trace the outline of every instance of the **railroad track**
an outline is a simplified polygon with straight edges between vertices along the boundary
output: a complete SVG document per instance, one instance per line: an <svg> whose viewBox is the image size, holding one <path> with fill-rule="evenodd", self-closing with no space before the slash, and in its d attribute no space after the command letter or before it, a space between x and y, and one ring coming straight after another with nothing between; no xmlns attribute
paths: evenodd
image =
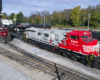
<svg viewBox="0 0 100 80"><path fill-rule="evenodd" d="M9 46L12 46L13 49L21 53L22 55L23 56L14 53L3 48L0 48L0 53L5 56L10 58L11 59L16 61L22 65L24 65L30 67L32 69L34 69L42 71L47 74L51 75L55 78L53 80L57 79L60 80L96 80L96 79L90 76L88 76L84 74L78 72L65 67L52 62L46 60L30 53L25 51L25 50L19 48L12 45Z"/></svg>
<svg viewBox="0 0 100 80"><path fill-rule="evenodd" d="M93 65L91 62L93 61L87 62L90 64L87 65L84 61L76 60L79 62L90 67L93 67L99 70L100 70L100 63L97 63L97 62ZM25 42L27 41L24 41L23 38L23 34L18 34L11 32L10 35L14 37L11 38L17 37L16 38ZM27 42L28 43L37 47L41 49L41 48L49 51L55 53L60 54L58 53L53 50L41 47L35 44L30 43L32 42ZM70 58L70 59L74 60L71 58ZM70 52L70 54L71 54L71 53ZM63 55L62 54L62 56L63 56ZM83 58L84 58L84 57L83 56Z"/></svg>

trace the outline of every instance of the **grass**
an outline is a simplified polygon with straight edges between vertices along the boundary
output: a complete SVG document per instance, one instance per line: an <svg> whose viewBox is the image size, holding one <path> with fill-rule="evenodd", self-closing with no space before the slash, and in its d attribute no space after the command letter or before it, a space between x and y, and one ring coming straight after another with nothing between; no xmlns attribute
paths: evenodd
<svg viewBox="0 0 100 80"><path fill-rule="evenodd" d="M53 26L51 27L60 28L72 28L76 29L74 28L79 29L88 29L88 26L83 26L85 27L82 26L78 27L66 26L62 25L64 26L58 25ZM94 28L95 27L90 26L89 29L94 29ZM100 27L99 27L95 28L95 29L100 29Z"/></svg>

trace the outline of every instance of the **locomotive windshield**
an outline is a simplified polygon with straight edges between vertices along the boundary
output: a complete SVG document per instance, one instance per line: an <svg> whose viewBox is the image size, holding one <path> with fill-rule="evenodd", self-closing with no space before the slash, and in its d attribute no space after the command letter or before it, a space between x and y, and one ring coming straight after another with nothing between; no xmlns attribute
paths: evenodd
<svg viewBox="0 0 100 80"><path fill-rule="evenodd" d="M81 39L88 38L88 35L83 35L82 34Z"/></svg>
<svg viewBox="0 0 100 80"><path fill-rule="evenodd" d="M81 39L85 39L89 37L90 38L92 38L92 35L83 35L82 34Z"/></svg>
<svg viewBox="0 0 100 80"><path fill-rule="evenodd" d="M89 35L89 38L92 38L92 35Z"/></svg>

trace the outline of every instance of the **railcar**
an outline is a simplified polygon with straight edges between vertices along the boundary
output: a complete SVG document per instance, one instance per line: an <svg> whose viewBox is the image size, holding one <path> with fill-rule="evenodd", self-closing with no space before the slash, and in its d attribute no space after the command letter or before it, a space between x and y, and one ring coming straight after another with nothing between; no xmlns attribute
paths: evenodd
<svg viewBox="0 0 100 80"><path fill-rule="evenodd" d="M34 44L42 48L49 49L47 50L52 50L65 57L66 57L66 56L71 58L71 59L80 61L81 63L86 64L89 66L94 66L94 64L100 63L100 54L99 50L100 44L99 44L97 39L92 38L92 33L90 31L76 30L68 30L52 29L48 29L32 28L29 28L25 29L25 30L23 38L25 42L26 41L32 44Z"/></svg>
<svg viewBox="0 0 100 80"><path fill-rule="evenodd" d="M9 36L8 28L0 27L0 42L9 42L10 40L10 34Z"/></svg>

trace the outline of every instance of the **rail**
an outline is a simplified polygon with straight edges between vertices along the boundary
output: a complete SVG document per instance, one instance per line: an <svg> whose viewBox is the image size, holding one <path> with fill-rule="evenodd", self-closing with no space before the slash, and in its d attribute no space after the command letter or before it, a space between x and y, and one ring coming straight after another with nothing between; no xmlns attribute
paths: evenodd
<svg viewBox="0 0 100 80"><path fill-rule="evenodd" d="M74 80L97 80L93 78L94 77L88 76L86 75L73 70L68 68L52 62L39 57L32 54L28 52L27 52L24 50L17 47L14 47L12 44L12 48L17 51L21 53L23 56L16 54L13 53L2 48L2 50L0 47L0 53L1 53L7 57L9 57L9 58L14 60L18 62L23 65L27 65L31 67L39 70L44 72L45 73L49 74L56 78L58 78L58 80L69 80L67 79Z"/></svg>

